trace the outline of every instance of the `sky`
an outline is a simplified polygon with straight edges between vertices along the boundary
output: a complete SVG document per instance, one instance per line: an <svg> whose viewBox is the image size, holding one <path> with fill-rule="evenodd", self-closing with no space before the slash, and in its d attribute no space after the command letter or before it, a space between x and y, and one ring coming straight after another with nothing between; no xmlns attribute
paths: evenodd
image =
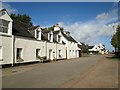
<svg viewBox="0 0 120 90"><path fill-rule="evenodd" d="M4 2L2 5L2 7L7 9L9 13L23 14L27 14L28 15L32 18L33 25L39 25L42 27L48 27L54 25L58 23L61 27L63 27L65 31L69 31L74 38L79 42L82 42L91 45L93 45L101 43L105 45L107 49L112 50L113 50L113 48L110 43L112 35L115 33L115 29L117 25L118 21L118 3L114 2L8 2ZM115 28L112 27L114 26Z"/></svg>

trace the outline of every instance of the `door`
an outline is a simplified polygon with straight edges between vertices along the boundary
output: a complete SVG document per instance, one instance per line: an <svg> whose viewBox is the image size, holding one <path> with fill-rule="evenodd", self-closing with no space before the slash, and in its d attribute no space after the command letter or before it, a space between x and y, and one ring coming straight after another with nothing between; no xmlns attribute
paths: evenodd
<svg viewBox="0 0 120 90"><path fill-rule="evenodd" d="M53 60L52 59L52 49L49 49L49 59Z"/></svg>

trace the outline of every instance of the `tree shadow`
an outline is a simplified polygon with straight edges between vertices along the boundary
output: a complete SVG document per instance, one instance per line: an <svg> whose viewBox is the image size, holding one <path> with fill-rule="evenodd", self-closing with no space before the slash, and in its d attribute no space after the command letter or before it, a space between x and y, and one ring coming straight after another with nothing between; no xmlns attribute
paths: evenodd
<svg viewBox="0 0 120 90"><path fill-rule="evenodd" d="M108 55L105 57L111 60L120 60L120 58L114 54L109 54L111 55Z"/></svg>

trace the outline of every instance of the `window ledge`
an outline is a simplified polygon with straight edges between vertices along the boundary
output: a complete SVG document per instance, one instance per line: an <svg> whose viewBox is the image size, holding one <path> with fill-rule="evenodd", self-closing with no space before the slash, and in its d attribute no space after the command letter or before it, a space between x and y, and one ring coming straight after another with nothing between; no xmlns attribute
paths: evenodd
<svg viewBox="0 0 120 90"><path fill-rule="evenodd" d="M0 61L3 61L3 59L0 59Z"/></svg>
<svg viewBox="0 0 120 90"><path fill-rule="evenodd" d="M8 34L9 33L4 33L0 32L0 36L13 36Z"/></svg>

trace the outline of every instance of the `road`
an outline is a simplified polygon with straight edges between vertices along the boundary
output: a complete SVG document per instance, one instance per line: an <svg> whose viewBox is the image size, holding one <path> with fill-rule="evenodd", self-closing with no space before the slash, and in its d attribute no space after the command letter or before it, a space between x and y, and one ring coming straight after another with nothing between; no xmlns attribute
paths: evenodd
<svg viewBox="0 0 120 90"><path fill-rule="evenodd" d="M87 87L92 86L88 83L91 79L92 85L94 87L101 87L99 86L107 87L117 87L118 82L117 79L117 61L109 60L103 55L90 55L92 56L77 58L75 59L63 60L49 63L41 64L40 63L36 64L28 65L24 66L20 66L11 68L7 68L3 69L3 75L2 79L3 85L2 83L3 88L70 88L83 87ZM96 78L101 76L99 73L102 73L103 80L100 78L98 79ZM106 81L104 75L105 75L107 74L109 78L106 79L109 81ZM106 84L106 82L110 82L110 84L107 84L103 85L100 83L104 83L104 80ZM109 65L110 66L110 70L102 72L104 70L108 69ZM96 80L100 80L102 80L99 84L101 85L97 85L99 81ZM104 64L104 62L109 62L106 64ZM95 77L96 79L95 81L93 80ZM108 79L112 78L112 81ZM111 62L113 63L108 63ZM105 68L101 68L102 67L103 67ZM97 81L97 84L94 83L96 83Z"/></svg>

